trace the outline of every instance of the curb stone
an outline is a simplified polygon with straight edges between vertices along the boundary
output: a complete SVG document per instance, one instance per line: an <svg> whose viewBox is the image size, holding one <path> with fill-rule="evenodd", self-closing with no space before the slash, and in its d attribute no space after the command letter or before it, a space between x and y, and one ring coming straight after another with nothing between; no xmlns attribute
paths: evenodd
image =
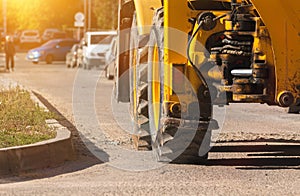
<svg viewBox="0 0 300 196"><path fill-rule="evenodd" d="M75 156L71 140L71 136L70 131L63 127L57 128L57 134L56 138L45 141L40 142L33 144L27 145L0 149L0 174L18 173L22 171L30 170L39 169L58 166L66 161L74 160Z"/></svg>
<svg viewBox="0 0 300 196"><path fill-rule="evenodd" d="M5 148L0 148L0 175L13 174L28 170L41 169L49 167L53 167L58 166L62 164L67 161L75 160L75 154L71 138L71 132L65 127L61 125L54 119L50 119L45 121L49 126L55 128L57 133L55 138L48 140L28 145L20 146ZM31 93L33 100L41 107L47 110L46 106L41 103L38 98Z"/></svg>

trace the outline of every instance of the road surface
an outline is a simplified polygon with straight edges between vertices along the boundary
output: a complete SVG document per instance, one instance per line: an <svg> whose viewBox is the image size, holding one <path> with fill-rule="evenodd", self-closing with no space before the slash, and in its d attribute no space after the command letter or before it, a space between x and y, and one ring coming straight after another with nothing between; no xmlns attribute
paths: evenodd
<svg viewBox="0 0 300 196"><path fill-rule="evenodd" d="M183 165L156 163L150 151L136 152L131 148L130 133L131 125L127 104L117 104L111 98L113 82L105 79L102 69L83 70L79 69L69 69L61 62L50 65L43 63L36 65L24 60L24 54L17 54L16 71L8 74L0 70L0 82L14 81L28 89L34 91L38 97L42 99L50 109L60 114L60 122L72 130L73 140L78 159L58 167L23 173L17 176L4 176L0 178L0 195L72 195L206 195L300 195L300 115L287 114L285 109L256 104L234 104L228 107L215 109L221 129L214 133L214 146L209 154L209 158L206 164Z"/></svg>

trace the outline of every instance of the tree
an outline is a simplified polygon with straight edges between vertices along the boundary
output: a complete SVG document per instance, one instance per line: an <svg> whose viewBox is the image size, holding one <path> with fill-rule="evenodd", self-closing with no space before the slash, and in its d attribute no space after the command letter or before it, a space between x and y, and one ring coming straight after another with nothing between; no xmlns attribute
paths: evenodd
<svg viewBox="0 0 300 196"><path fill-rule="evenodd" d="M73 0L7 0L7 28L9 33L11 33L17 29L38 29L42 31L46 28L60 28L60 29L64 26L73 27L74 19L74 14L79 11L83 11L83 2L80 0L77 1ZM0 5L1 9L2 9L2 4Z"/></svg>
<svg viewBox="0 0 300 196"><path fill-rule="evenodd" d="M117 24L118 4L118 0L94 0L93 3L93 11L96 17L97 23L98 28L103 29L115 29L117 28Z"/></svg>
<svg viewBox="0 0 300 196"><path fill-rule="evenodd" d="M62 29L65 27L74 27L74 16L76 12L83 12L83 8L84 0L7 0L7 27L8 33L13 33L17 29L21 30L24 29L37 29L41 31L47 28L57 28ZM117 25L117 20L118 0L92 0L92 27L99 29L116 29ZM0 16L0 25L3 24L3 20ZM0 3L0 8L2 11L2 3Z"/></svg>

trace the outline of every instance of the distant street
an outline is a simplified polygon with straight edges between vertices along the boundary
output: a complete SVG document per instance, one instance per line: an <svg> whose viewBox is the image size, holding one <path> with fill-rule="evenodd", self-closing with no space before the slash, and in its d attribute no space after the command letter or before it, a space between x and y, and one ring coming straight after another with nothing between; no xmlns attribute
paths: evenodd
<svg viewBox="0 0 300 196"><path fill-rule="evenodd" d="M26 172L17 177L6 176L0 179L0 194L45 195L83 195L102 195L106 194L123 195L300 195L300 115L292 114L287 114L286 109L257 104L235 104L221 108L216 108L215 114L222 129L214 132L213 140L217 142L209 154L209 159L205 165L181 165L156 163L151 151L136 152L132 150L129 132L132 130L127 104L118 104L111 98L113 86L113 82L104 78L103 68L89 70L77 69L68 69L64 63L60 62L49 65L44 63L34 64L25 60L25 54L21 53L17 55L15 72L9 73L3 72L4 67L3 56L0 54L0 82L11 80L16 82L28 89L34 91L48 106L52 110L57 110L61 115L61 122L71 130L78 159L56 168L51 168L40 171Z"/></svg>

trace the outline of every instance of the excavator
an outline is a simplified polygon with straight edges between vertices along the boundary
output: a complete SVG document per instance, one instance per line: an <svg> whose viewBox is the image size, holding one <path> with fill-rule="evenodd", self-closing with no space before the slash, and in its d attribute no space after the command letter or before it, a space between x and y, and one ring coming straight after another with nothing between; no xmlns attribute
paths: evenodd
<svg viewBox="0 0 300 196"><path fill-rule="evenodd" d="M221 106L237 103L258 103L283 107L287 107L291 113L299 113L300 109L300 1L293 0L145 0L119 0L118 33L118 44L115 74L115 84L114 93L117 101L130 103L130 112L134 128L132 135L132 140L136 148L142 147L143 140L147 142L159 161L182 163L205 161L208 155L212 130L218 129L218 122L214 119L213 110L215 106Z"/></svg>

